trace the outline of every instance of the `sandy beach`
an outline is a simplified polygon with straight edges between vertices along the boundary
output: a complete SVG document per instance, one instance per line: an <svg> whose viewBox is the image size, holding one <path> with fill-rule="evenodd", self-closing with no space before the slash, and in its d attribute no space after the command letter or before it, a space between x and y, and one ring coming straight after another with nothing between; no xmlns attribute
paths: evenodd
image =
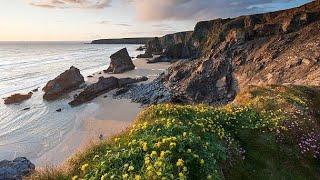
<svg viewBox="0 0 320 180"><path fill-rule="evenodd" d="M60 144L36 159L34 159L34 163L38 165L39 168L47 166L56 166L63 165L66 161L71 156L76 152L84 149L88 144L100 141L99 140L99 135L102 134L104 139L106 139L116 134L120 133L128 127L141 110L140 104L130 102L130 100L124 99L114 99L112 96L112 92L110 92L100 96L89 103L82 106L79 108L83 108L80 114L77 114L76 122L74 124L73 130L63 137ZM165 63L147 64L145 59L134 59L133 61L136 67L135 70L129 71L122 74L108 74L101 72L94 73L92 78L86 78L87 83L95 83L101 76L105 77L114 76L119 78L132 77L147 76L150 82L159 74L165 71L169 67L170 63Z"/></svg>

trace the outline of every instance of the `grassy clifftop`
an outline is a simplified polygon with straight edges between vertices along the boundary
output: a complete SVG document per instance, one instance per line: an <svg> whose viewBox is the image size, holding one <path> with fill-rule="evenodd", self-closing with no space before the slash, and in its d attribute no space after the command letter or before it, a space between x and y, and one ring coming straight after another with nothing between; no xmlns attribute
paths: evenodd
<svg viewBox="0 0 320 180"><path fill-rule="evenodd" d="M204 105L175 105L167 104L152 106L142 112L127 132L95 146L69 160L70 168L67 172L61 171L40 172L31 177L35 179L135 179L265 179L318 179L320 174L320 90L315 87L289 86L269 86L263 87L251 86L238 95L234 103L223 107L212 107Z"/></svg>

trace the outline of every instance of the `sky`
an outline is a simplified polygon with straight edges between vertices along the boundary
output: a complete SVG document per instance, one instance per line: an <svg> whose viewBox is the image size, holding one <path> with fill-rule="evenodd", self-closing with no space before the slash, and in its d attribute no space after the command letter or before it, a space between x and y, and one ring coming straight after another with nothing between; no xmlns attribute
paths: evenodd
<svg viewBox="0 0 320 180"><path fill-rule="evenodd" d="M192 30L198 21L207 20L218 18L234 17L242 15L266 12L296 7L311 1L312 0L0 0L0 41L89 41L94 39L107 38L142 37L153 37L181 31Z"/></svg>

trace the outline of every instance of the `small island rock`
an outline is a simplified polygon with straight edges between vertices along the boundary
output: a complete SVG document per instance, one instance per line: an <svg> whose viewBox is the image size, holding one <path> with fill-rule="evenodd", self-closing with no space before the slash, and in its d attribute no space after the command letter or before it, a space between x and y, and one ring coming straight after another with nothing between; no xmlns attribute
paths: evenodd
<svg viewBox="0 0 320 180"><path fill-rule="evenodd" d="M20 103L31 98L33 94L34 93L30 92L27 94L14 94L9 97L5 98L4 100L4 104L11 104Z"/></svg>
<svg viewBox="0 0 320 180"><path fill-rule="evenodd" d="M111 60L109 68L105 71L104 72L117 74L120 73L121 73L135 69L135 66L132 61L131 57L130 57L126 48L124 48L115 53L110 56Z"/></svg>

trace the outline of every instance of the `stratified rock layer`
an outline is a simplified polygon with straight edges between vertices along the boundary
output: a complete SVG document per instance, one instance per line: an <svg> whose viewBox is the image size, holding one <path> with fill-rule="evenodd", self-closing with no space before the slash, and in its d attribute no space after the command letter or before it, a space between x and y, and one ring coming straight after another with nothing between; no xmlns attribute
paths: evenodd
<svg viewBox="0 0 320 180"><path fill-rule="evenodd" d="M167 101L178 101L190 103L207 103L212 104L232 100L235 96L238 90L250 84L283 84L320 85L320 38L319 34L320 24L320 0L318 0L297 8L269 13L237 17L238 18L221 19L199 22L191 34L185 33L182 39L176 40L173 35L167 36L172 38L157 38L147 43L147 51L161 54L160 58L149 61L154 62L167 61L171 59L182 58L189 59L174 64L158 83L162 83L171 94L171 98Z"/></svg>

